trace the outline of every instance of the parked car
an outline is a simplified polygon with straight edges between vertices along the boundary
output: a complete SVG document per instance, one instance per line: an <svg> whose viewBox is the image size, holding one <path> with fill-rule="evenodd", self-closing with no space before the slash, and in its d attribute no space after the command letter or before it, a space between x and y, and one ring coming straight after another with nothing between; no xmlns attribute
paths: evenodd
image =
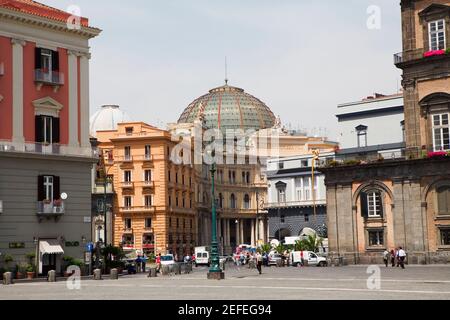
<svg viewBox="0 0 450 320"><path fill-rule="evenodd" d="M270 254L268 260L268 264L269 266L274 265L278 265L278 261L281 261L282 259L282 255L278 254Z"/></svg>
<svg viewBox="0 0 450 320"><path fill-rule="evenodd" d="M166 254L168 255L161 256L161 265L171 265L176 263L173 255L171 254Z"/></svg>

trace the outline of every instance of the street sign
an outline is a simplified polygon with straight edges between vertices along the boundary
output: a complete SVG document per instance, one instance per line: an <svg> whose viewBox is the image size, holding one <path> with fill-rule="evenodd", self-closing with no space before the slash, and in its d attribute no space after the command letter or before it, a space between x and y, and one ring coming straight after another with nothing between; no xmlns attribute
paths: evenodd
<svg viewBox="0 0 450 320"><path fill-rule="evenodd" d="M85 262L86 264L90 264L91 262L91 256L92 258L91 252L85 252Z"/></svg>

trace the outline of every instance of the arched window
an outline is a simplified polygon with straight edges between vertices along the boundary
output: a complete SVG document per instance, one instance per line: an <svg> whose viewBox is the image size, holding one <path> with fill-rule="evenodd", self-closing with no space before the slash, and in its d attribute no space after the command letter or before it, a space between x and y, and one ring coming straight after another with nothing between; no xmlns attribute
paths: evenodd
<svg viewBox="0 0 450 320"><path fill-rule="evenodd" d="M236 198L234 194L231 194L230 201L230 207L231 209L235 209L237 208L236 203Z"/></svg>
<svg viewBox="0 0 450 320"><path fill-rule="evenodd" d="M250 196L247 194L245 194L244 199L244 209L250 209Z"/></svg>
<svg viewBox="0 0 450 320"><path fill-rule="evenodd" d="M437 189L438 209L437 211L439 215L449 215L450 213L450 186L443 186Z"/></svg>
<svg viewBox="0 0 450 320"><path fill-rule="evenodd" d="M372 218L383 217L383 208L382 195L381 191L377 190L371 190L366 192L361 192L360 196L361 204L361 213L363 217L368 218Z"/></svg>

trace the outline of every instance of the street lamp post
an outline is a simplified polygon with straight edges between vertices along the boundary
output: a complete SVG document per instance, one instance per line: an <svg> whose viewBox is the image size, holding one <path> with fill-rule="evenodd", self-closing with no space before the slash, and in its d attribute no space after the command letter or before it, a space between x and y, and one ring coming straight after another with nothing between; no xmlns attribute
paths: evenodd
<svg viewBox="0 0 450 320"><path fill-rule="evenodd" d="M211 168L212 184L212 231L211 254L211 267L209 270L207 277L208 279L217 280L223 280L225 276L219 265L220 263L218 250L217 233L217 220L216 215L217 215L216 211L214 183L216 167L214 162Z"/></svg>

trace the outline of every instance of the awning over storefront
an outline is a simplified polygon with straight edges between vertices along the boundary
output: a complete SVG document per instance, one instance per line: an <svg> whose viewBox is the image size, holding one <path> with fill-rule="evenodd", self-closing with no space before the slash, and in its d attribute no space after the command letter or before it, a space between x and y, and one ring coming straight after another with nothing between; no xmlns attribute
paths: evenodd
<svg viewBox="0 0 450 320"><path fill-rule="evenodd" d="M57 240L47 240L43 241L40 241L39 246L41 255L42 254L64 254L64 251L61 246L58 242Z"/></svg>

